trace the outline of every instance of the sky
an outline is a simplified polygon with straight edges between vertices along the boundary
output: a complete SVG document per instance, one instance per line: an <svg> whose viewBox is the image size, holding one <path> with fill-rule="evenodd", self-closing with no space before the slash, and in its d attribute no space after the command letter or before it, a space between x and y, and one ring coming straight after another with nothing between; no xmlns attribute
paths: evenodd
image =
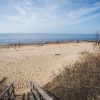
<svg viewBox="0 0 100 100"><path fill-rule="evenodd" d="M100 31L100 0L0 0L0 33L88 33L94 33L98 31Z"/></svg>

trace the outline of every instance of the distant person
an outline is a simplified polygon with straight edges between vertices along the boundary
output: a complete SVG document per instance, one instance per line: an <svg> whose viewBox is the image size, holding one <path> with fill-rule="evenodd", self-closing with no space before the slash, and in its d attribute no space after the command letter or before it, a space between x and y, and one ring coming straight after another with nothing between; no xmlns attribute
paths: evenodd
<svg viewBox="0 0 100 100"><path fill-rule="evenodd" d="M81 41L77 40L77 44L78 43Z"/></svg>
<svg viewBox="0 0 100 100"><path fill-rule="evenodd" d="M19 42L18 45L20 49L21 44Z"/></svg>
<svg viewBox="0 0 100 100"><path fill-rule="evenodd" d="M57 42L58 43L59 43L58 39Z"/></svg>
<svg viewBox="0 0 100 100"><path fill-rule="evenodd" d="M15 43L15 50L17 46Z"/></svg>

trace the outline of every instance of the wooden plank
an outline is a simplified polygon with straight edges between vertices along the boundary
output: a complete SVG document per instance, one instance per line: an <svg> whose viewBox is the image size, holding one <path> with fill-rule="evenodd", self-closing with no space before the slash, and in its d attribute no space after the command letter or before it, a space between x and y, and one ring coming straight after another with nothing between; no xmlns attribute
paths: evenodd
<svg viewBox="0 0 100 100"><path fill-rule="evenodd" d="M36 93L32 90L35 88L32 89L32 87L33 87L37 88L36 89L40 94L43 98L45 100L54 100L45 92L33 81L31 82L30 83L31 86L32 84L31 89L34 94Z"/></svg>
<svg viewBox="0 0 100 100"><path fill-rule="evenodd" d="M5 94L6 94L10 87L10 86L6 88L6 90L1 93L0 98L1 100L2 98Z"/></svg>
<svg viewBox="0 0 100 100"><path fill-rule="evenodd" d="M36 91L34 90L31 91L33 95L33 98L34 96L36 100L40 100L40 99Z"/></svg>
<svg viewBox="0 0 100 100"><path fill-rule="evenodd" d="M28 91L27 96L27 100L30 100L30 93Z"/></svg>
<svg viewBox="0 0 100 100"><path fill-rule="evenodd" d="M30 100L36 100L32 93L30 93Z"/></svg>
<svg viewBox="0 0 100 100"><path fill-rule="evenodd" d="M0 100L2 100L2 99L7 93L8 96L8 100L12 94L14 90L15 89L11 86L13 86L13 82L11 85L7 87L5 91L2 92L0 96ZM12 91L10 91L10 90L12 87Z"/></svg>
<svg viewBox="0 0 100 100"><path fill-rule="evenodd" d="M22 100L25 100L25 92L22 97Z"/></svg>
<svg viewBox="0 0 100 100"><path fill-rule="evenodd" d="M16 95L15 99L14 97L13 100L22 100L23 95L21 93L20 95Z"/></svg>

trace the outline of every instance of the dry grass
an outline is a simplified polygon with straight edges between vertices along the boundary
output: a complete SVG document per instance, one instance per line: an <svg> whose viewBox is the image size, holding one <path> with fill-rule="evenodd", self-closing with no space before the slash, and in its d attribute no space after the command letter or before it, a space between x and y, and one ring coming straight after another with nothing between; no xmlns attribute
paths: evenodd
<svg viewBox="0 0 100 100"><path fill-rule="evenodd" d="M61 74L57 76L52 82L47 84L45 87L45 89L47 89L51 91L53 93L61 99L59 100L100 100L100 54L85 54L79 59L81 60L72 65L69 66L71 67L66 67L63 72L59 73Z"/></svg>

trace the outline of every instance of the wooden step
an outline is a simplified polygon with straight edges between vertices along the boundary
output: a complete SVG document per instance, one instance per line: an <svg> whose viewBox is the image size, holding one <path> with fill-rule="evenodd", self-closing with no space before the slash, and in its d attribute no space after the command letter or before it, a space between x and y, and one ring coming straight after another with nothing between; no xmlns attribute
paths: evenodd
<svg viewBox="0 0 100 100"><path fill-rule="evenodd" d="M16 97L17 98L13 100L35 100L35 99L31 93L29 92L27 93L25 95L25 93L21 95L17 95Z"/></svg>
<svg viewBox="0 0 100 100"><path fill-rule="evenodd" d="M23 99L23 95L17 95L15 98L15 100L23 100L22 97Z"/></svg>
<svg viewBox="0 0 100 100"><path fill-rule="evenodd" d="M32 93L29 94L30 97L31 98L26 100L36 100L33 95Z"/></svg>

